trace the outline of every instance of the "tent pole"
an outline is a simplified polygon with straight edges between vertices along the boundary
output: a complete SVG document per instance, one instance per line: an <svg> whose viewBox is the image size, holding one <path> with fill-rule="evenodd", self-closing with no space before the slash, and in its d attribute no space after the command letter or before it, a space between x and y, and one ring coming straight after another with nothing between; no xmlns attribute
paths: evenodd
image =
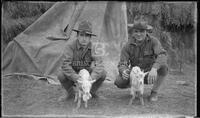
<svg viewBox="0 0 200 118"><path fill-rule="evenodd" d="M86 2L81 2L80 4L79 1L75 7L75 11L74 11L70 20L67 26L65 34L67 38L65 39L69 39L73 28L74 28L75 25L78 20L78 19L82 12L85 6Z"/></svg>

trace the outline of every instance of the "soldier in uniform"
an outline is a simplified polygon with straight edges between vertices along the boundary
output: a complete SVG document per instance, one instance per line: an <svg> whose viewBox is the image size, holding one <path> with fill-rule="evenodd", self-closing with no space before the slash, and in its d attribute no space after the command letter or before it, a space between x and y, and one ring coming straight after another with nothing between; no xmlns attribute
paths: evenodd
<svg viewBox="0 0 200 118"><path fill-rule="evenodd" d="M167 54L166 52L161 45L158 39L152 36L148 33L147 32L151 26L149 25L145 22L136 22L130 29L130 35L129 40L121 50L120 61L118 65L119 76L116 79L114 83L118 88L129 88L130 86L129 78L130 76L130 72L131 68L135 66L139 66L140 68L146 72L149 71L149 74L146 75L144 79L144 84L153 84L153 89L152 87L151 93L149 97L150 101L157 101L158 97L157 93L163 81L168 73L167 58Z"/></svg>
<svg viewBox="0 0 200 118"><path fill-rule="evenodd" d="M66 91L64 95L59 98L59 101L62 100L66 99L71 98L74 96L74 92L73 87L79 78L78 72L82 69L85 69L89 71L91 75L92 79L96 80L93 84L91 90L91 94L93 98L94 98L98 97L96 93L96 92L106 78L106 73L102 62L102 58L99 56L95 55L94 50L92 50L92 46L91 37L96 35L92 33L92 24L88 21L83 21L79 23L78 29L74 29L72 30L77 32L77 39L75 40L70 40L67 44L64 53L64 57L60 73L59 71L58 77L59 81Z"/></svg>

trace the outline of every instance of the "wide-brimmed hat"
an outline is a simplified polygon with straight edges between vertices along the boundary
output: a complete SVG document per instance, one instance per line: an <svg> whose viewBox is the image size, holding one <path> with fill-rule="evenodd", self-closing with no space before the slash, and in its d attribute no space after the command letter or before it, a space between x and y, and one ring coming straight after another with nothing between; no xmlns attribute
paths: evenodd
<svg viewBox="0 0 200 118"><path fill-rule="evenodd" d="M153 29L154 28L150 25L149 25L145 22L137 22L133 24L128 24L128 28L129 27L131 28L128 30L132 31L134 29L145 30L149 31Z"/></svg>
<svg viewBox="0 0 200 118"><path fill-rule="evenodd" d="M80 23L78 27L78 29L73 29L73 31L80 32L85 32L86 34L90 34L92 36L98 36L92 33L92 24L88 21L85 20L81 22Z"/></svg>

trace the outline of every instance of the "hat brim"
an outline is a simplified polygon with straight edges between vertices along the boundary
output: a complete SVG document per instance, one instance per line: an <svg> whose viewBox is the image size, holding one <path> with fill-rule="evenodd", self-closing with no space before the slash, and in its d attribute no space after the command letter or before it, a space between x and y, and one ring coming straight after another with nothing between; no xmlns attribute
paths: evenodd
<svg viewBox="0 0 200 118"><path fill-rule="evenodd" d="M144 28L135 28L134 25L135 24L130 24L126 25L128 26L128 31L129 33L133 31L133 29L138 29L145 30L148 32L151 32L153 29L154 28L150 25L148 25Z"/></svg>
<svg viewBox="0 0 200 118"><path fill-rule="evenodd" d="M145 29L144 27L142 28L137 28L135 27L131 24L130 24L127 26L131 28L129 29L137 29L148 30L152 30L154 28L150 25L146 25Z"/></svg>
<svg viewBox="0 0 200 118"><path fill-rule="evenodd" d="M85 32L86 34L90 34L92 36L98 36L89 32ZM72 31L81 32L81 31L76 29L72 29Z"/></svg>

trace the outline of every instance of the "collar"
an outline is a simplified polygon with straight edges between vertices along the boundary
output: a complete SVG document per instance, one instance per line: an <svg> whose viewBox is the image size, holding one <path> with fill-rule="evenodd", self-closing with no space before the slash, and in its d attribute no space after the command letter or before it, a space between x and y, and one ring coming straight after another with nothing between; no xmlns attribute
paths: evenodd
<svg viewBox="0 0 200 118"><path fill-rule="evenodd" d="M79 43L78 38L76 42L77 48L78 49L82 48L81 44ZM90 41L89 43L86 47L86 48L91 49L92 47L92 43Z"/></svg>

